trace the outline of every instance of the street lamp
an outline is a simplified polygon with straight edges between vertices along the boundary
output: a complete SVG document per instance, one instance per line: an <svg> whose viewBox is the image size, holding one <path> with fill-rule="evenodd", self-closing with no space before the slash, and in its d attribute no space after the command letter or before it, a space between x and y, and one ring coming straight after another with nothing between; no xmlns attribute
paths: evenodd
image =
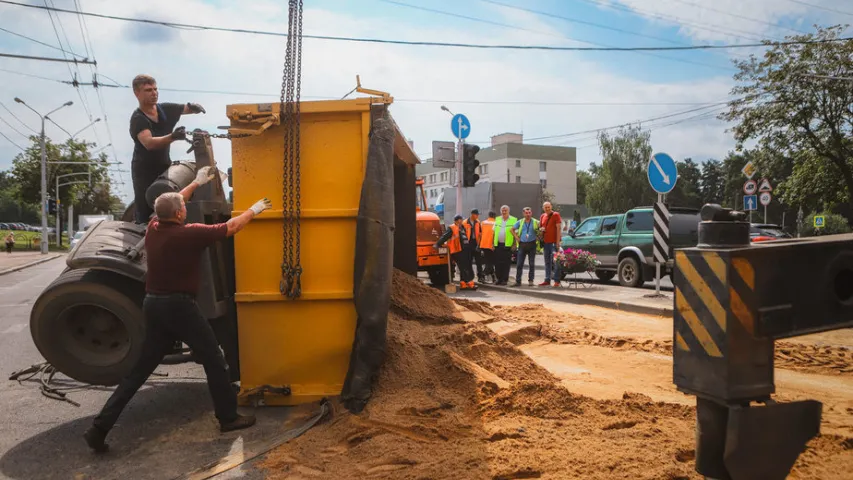
<svg viewBox="0 0 853 480"><path fill-rule="evenodd" d="M452 116L454 115L446 106L442 105L440 106L441 110L445 111L452 115Z"/></svg>
<svg viewBox="0 0 853 480"><path fill-rule="evenodd" d="M46 159L45 132L45 120L53 113L67 106L71 106L73 102L69 101L45 115L41 114L18 97L14 97L15 102L22 104L38 115L41 121L40 143L41 155L41 210L42 216L41 254L48 254L48 232L47 209Z"/></svg>

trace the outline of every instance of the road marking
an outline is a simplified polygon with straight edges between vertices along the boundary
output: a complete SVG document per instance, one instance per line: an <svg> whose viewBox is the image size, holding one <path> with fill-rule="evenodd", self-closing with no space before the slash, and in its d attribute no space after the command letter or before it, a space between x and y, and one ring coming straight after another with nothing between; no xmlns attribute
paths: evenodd
<svg viewBox="0 0 853 480"><path fill-rule="evenodd" d="M26 323L18 323L20 324L15 324L9 327L2 331L0 331L0 334L6 334L19 333L25 329L27 328L28 324Z"/></svg>

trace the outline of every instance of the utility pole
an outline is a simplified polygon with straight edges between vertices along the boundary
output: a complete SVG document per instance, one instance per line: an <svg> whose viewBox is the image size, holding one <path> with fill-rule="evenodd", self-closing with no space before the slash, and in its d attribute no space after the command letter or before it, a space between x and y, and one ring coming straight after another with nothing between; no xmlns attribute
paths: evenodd
<svg viewBox="0 0 853 480"><path fill-rule="evenodd" d="M456 195L456 215L462 214L462 194L463 184L462 180L463 172L462 162L464 144L461 138L457 140L456 153L456 174L457 178Z"/></svg>
<svg viewBox="0 0 853 480"><path fill-rule="evenodd" d="M47 189L46 155L45 124L45 120L53 113L67 106L71 106L73 102L69 101L45 115L42 115L18 97L14 97L15 102L22 104L38 115L41 122L40 142L41 156L41 210L42 230L40 246L41 254L47 254L49 245L48 234ZM60 235L59 229L56 235Z"/></svg>

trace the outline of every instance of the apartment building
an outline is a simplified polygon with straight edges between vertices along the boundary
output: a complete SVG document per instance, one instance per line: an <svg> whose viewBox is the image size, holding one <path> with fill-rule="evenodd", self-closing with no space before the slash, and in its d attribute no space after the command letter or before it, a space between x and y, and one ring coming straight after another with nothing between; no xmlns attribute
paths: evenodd
<svg viewBox="0 0 853 480"><path fill-rule="evenodd" d="M539 183L543 188L555 196L554 203L573 205L577 203L577 184L576 149L572 147L527 144L523 144L523 134L505 133L491 137L491 145L478 152L480 182L507 183ZM433 167L429 158L425 163L417 167L417 175L425 178L424 186L429 207L434 207L444 189L456 185L455 172L451 169L441 169Z"/></svg>

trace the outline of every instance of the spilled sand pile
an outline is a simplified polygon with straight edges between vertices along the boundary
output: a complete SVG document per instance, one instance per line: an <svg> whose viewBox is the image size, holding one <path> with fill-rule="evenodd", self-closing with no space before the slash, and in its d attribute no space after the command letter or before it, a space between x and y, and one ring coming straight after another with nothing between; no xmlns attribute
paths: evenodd
<svg viewBox="0 0 853 480"><path fill-rule="evenodd" d="M388 352L373 397L362 414L352 415L340 408L332 419L270 453L262 464L270 478L502 479L544 478L563 479L697 479L693 463L694 408L654 401L644 395L625 393L620 401L594 400L567 390L552 374L535 363L517 347L482 324L463 322L454 312L456 307L445 295L404 274L395 274L391 313L388 320ZM836 473L853 469L853 458L825 470L824 454L845 455L843 439L823 438L824 447L799 463L796 478L844 478Z"/></svg>

